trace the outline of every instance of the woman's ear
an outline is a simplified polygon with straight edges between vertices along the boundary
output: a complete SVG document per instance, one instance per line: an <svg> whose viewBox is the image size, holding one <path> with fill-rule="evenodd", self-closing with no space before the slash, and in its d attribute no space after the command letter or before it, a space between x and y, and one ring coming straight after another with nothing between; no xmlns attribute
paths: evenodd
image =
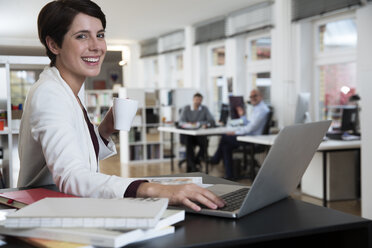
<svg viewBox="0 0 372 248"><path fill-rule="evenodd" d="M47 36L46 39L46 43L49 49L53 54L58 55L59 53L60 48L59 47L53 39L49 36Z"/></svg>

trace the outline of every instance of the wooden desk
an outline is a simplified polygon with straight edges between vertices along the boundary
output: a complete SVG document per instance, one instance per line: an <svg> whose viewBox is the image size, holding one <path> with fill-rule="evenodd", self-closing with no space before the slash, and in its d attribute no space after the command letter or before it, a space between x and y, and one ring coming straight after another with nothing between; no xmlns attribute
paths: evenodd
<svg viewBox="0 0 372 248"><path fill-rule="evenodd" d="M226 127L206 128L202 128L193 130L187 129L183 129L177 128L173 126L163 126L158 128L159 131L164 132L169 132L171 135L171 167L172 173L174 170L174 152L173 148L174 148L173 144L174 140L174 134L181 134L193 136L205 136L220 135L224 134L228 132L234 131L238 128L234 127ZM208 159L207 144L205 148L206 173L208 174Z"/></svg>
<svg viewBox="0 0 372 248"><path fill-rule="evenodd" d="M372 221L352 215L293 199L287 198L248 215L238 220L191 214L186 215L185 221L176 224L176 230L174 234L169 235L125 246L134 248L151 247L151 248L178 247L272 247L280 246L287 247L335 247L339 248L346 247L372 247ZM237 183L200 173L185 173L171 176L203 176L203 183L220 183L235 184ZM31 247L13 238L5 238L6 247Z"/></svg>
<svg viewBox="0 0 372 248"><path fill-rule="evenodd" d="M349 141L337 140L328 140L321 142L317 150L318 152L322 152L323 156L322 164L323 168L323 206L327 207L327 153L333 152L356 151L360 152L361 142L360 140ZM276 135L258 135L256 136L239 136L237 139L238 141L259 144L266 145L270 146L274 144ZM360 158L357 163L360 164Z"/></svg>

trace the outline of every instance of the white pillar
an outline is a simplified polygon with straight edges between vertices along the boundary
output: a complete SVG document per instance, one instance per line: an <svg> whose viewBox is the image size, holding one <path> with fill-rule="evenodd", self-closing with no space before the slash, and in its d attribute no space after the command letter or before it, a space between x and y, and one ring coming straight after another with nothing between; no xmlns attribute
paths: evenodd
<svg viewBox="0 0 372 248"><path fill-rule="evenodd" d="M194 47L194 51L193 62L193 70L195 73L195 80L192 84L191 87L195 88L197 91L201 91L203 93L207 91L208 75L207 54L207 50L206 45L202 44Z"/></svg>
<svg viewBox="0 0 372 248"><path fill-rule="evenodd" d="M185 49L183 55L184 53L184 66L183 70L184 86L186 88L190 88L194 86L195 77L195 73L193 65L194 53L194 29L192 26L188 26L184 28L185 32Z"/></svg>
<svg viewBox="0 0 372 248"><path fill-rule="evenodd" d="M278 126L282 127L289 124L292 119L293 112L286 110L293 104L291 99L295 99L295 86L292 73L292 68L293 53L292 46L291 1L285 0L276 0L274 6L274 14L275 18L274 20L275 26L272 32L272 90L271 97L273 106L275 106L274 113L278 122Z"/></svg>
<svg viewBox="0 0 372 248"><path fill-rule="evenodd" d="M312 22L300 22L293 25L294 49L295 58L294 59L293 67L295 82L295 89L294 93L295 95L292 101L291 108L287 110L292 113L295 113L296 103L298 93L307 92L311 93L311 97L309 107L309 111L311 116L311 120L317 120L319 115L317 104L314 99L318 99L318 88L314 84L314 73L313 69L312 69L314 65L313 60L314 47L313 30L313 26ZM294 123L294 114L291 119Z"/></svg>
<svg viewBox="0 0 372 248"><path fill-rule="evenodd" d="M369 5L357 10L357 15L356 15L358 35L357 54L357 83L361 99L361 114L360 112L362 138L361 143L361 209L362 217L372 219L372 154L371 152L372 148L372 128L371 130L372 122L372 98L370 95L372 91L372 65L371 61L372 55L372 34L371 30L372 16L372 5Z"/></svg>

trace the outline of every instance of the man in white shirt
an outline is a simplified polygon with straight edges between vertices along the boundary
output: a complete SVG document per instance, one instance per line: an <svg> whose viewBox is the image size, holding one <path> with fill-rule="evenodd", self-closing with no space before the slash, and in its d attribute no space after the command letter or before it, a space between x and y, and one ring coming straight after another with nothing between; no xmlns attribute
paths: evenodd
<svg viewBox="0 0 372 248"><path fill-rule="evenodd" d="M236 137L239 135L258 135L262 134L270 111L269 107L266 105L262 99L262 95L258 89L253 89L250 93L250 102L253 106L253 110L248 121L245 122L246 118L244 111L238 110L240 117L246 124L236 131L227 133L227 134L222 136L218 147L214 155L209 162L212 164L218 164L222 158L223 159L225 170L225 177L231 179L233 178L232 167L232 155L233 149L237 148L240 144Z"/></svg>

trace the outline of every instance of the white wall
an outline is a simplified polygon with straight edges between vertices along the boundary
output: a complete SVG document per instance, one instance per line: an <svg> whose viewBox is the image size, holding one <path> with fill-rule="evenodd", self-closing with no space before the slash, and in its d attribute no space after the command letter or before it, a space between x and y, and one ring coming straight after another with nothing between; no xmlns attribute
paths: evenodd
<svg viewBox="0 0 372 248"><path fill-rule="evenodd" d="M361 100L361 129L362 137L361 160L361 189L362 217L372 219L372 182L371 178L372 174L372 152L371 154L372 146L372 99L371 95L372 91L372 37L371 27L372 21L372 5L370 5L357 10L358 45L357 50L357 84L360 90Z"/></svg>
<svg viewBox="0 0 372 248"><path fill-rule="evenodd" d="M141 63L140 58L140 48L139 44L133 44L129 46L130 56L129 61L127 65L123 66L124 82L124 86L127 87L144 87L144 76L143 63Z"/></svg>

